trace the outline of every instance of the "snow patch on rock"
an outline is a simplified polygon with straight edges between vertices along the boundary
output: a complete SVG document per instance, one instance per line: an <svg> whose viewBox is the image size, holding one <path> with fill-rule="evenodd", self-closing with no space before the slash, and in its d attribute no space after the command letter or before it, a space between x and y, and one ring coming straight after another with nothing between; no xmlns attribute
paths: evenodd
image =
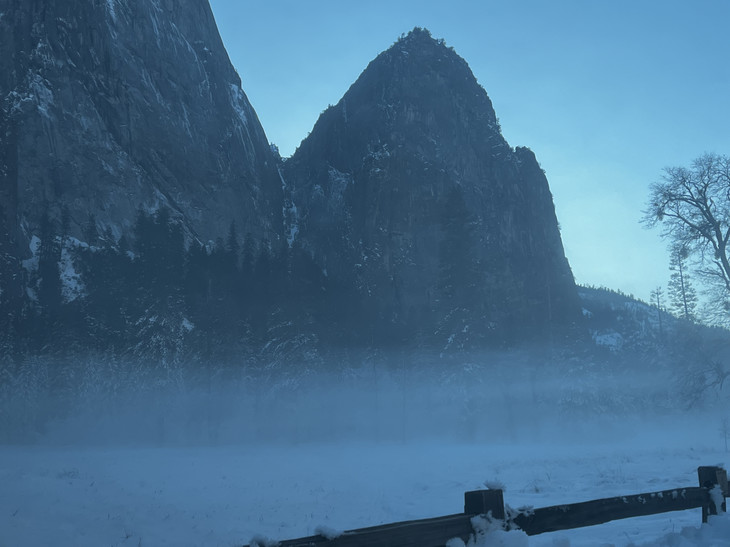
<svg viewBox="0 0 730 547"><path fill-rule="evenodd" d="M116 22L117 17L116 10L116 0L106 0L106 5L107 11L109 14L112 20Z"/></svg>
<svg viewBox="0 0 730 547"><path fill-rule="evenodd" d="M242 89L237 84L229 84L229 91L232 105L237 116L246 128L248 124L248 119L244 107L245 101Z"/></svg>
<svg viewBox="0 0 730 547"><path fill-rule="evenodd" d="M68 238L67 244L63 246L59 263L59 271L62 284L62 296L65 303L72 302L84 294L84 285L80 273L76 271L73 260L72 251L74 247L86 247L87 245L73 238Z"/></svg>
<svg viewBox="0 0 730 547"><path fill-rule="evenodd" d="M612 351L619 351L623 346L624 340L621 334L615 331L608 331L606 332L594 332L592 336L596 345L606 347Z"/></svg>
<svg viewBox="0 0 730 547"><path fill-rule="evenodd" d="M50 107L54 105L54 95L47 81L39 74L33 74L30 83L30 88L35 99L37 111L46 118L51 119L51 114L49 111Z"/></svg>
<svg viewBox="0 0 730 547"><path fill-rule="evenodd" d="M31 257L22 261L22 265L25 270L29 272L34 271L38 269L39 261L39 254L41 242L40 238L36 235L33 235L30 240L29 247L31 253Z"/></svg>

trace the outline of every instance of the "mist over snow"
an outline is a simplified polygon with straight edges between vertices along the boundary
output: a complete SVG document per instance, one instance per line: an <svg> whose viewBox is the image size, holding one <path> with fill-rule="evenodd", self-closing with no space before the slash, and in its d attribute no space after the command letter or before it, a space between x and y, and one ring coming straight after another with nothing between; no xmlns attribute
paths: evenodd
<svg viewBox="0 0 730 547"><path fill-rule="evenodd" d="M650 369L638 363L629 365L584 364L574 357L562 362L548 355L526 351L508 352L484 352L448 358L399 352L342 356L342 362L302 363L300 367L278 363L234 366L158 367L132 361L82 360L71 364L48 361L29 362L2 386L0 404L6 419L0 427L0 440L12 443L122 445L184 445L250 443L381 442L423 440L476 443L505 442L581 442L620 439L633 431L645 429L644 422L672 421L689 412L708 411L718 405L716 420L722 419L723 391L704 393L700 404L688 390L684 370Z"/></svg>
<svg viewBox="0 0 730 547"><path fill-rule="evenodd" d="M716 394L688 410L682 402L682 375L643 370L639 363L620 369L584 365L556 355L519 351L481 353L448 360L399 352L341 356L341 360L300 367L228 368L209 364L209 374L181 369L155 374L142 364L79 363L75 378L79 390L33 399L44 379L25 377L26 385L2 391L2 444L0 448L0 545L171 545L244 545L256 535L280 540L310 535L319 530L342 530L461 512L464 492L502 483L507 505L536 507L696 485L696 467L728 462L721 425L729 410ZM726 545L727 517L701 528L699 510L619 521L595 527L530 537L518 532L487 534L498 545Z"/></svg>

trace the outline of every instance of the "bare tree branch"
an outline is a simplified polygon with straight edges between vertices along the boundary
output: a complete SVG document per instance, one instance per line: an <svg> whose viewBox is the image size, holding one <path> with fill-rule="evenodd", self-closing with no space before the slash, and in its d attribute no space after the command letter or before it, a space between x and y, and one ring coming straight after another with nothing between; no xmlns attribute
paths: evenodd
<svg viewBox="0 0 730 547"><path fill-rule="evenodd" d="M730 242L730 157L714 154L705 154L693 161L691 168L679 167L665 167L661 182L651 184L649 201L642 220L647 227L661 226L661 235L673 244L682 246L697 260L700 274L721 285L726 293L730 293L730 258L727 253Z"/></svg>

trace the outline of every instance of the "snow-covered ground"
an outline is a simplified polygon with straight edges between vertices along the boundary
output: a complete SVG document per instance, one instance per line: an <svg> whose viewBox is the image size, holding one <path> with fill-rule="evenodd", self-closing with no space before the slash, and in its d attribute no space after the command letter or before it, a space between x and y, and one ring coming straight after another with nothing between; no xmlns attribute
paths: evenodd
<svg viewBox="0 0 730 547"><path fill-rule="evenodd" d="M575 440L558 444L496 441L468 444L432 441L392 442L348 442L300 444L243 444L228 446L101 447L85 446L0 446L0 544L4 547L37 546L232 546L245 544L257 534L281 540L313 534L318 527L340 530L461 512L464 491L482 488L485 481L505 484L505 502L512 506L532 505L537 507L697 484L696 467L730 461L714 424L696 419L661 425L646 424L645 433L633 433L587 444ZM507 544L565 546L650 544L655 545L730 545L730 519L724 518L702 528L699 509L620 521L594 527L527 538L516 532L501 537Z"/></svg>
<svg viewBox="0 0 730 547"><path fill-rule="evenodd" d="M45 397L19 383L0 404L0 507L0 547L46 546L63 547L241 546L257 535L280 540L312 535L318 529L345 530L462 512L464 492L495 484L504 484L506 505L539 507L698 485L697 466L730 464L723 425L728 419L727 393L707 398L704 410L681 408L680 390L658 373L642 375L635 371L572 372L556 378L555 368L517 370L510 360L504 367L468 365L453 375L444 365L428 375L421 369L376 368L336 375L313 374L288 380L253 381L247 375L214 383L159 384L130 382L125 392L119 371L100 366L72 399ZM514 531L491 539L493 545L548 546L664 545L730 545L730 518L724 517L702 527L700 509L613 522L595 527L530 537Z"/></svg>

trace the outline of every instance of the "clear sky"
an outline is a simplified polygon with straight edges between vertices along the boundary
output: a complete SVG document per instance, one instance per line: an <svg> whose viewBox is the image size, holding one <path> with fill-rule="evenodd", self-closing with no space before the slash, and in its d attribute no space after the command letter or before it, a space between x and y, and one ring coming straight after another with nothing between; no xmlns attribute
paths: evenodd
<svg viewBox="0 0 730 547"><path fill-rule="evenodd" d="M650 290L669 281L667 247L655 231L639 226L651 183L659 179L664 166L686 165L704 152L730 153L730 0L402 0L355 2L347 0L210 0L223 40L270 141L278 146L283 156L290 156L327 106L336 103L372 59L415 25L427 28L464 58L492 100L504 134L510 145L531 147L546 172L553 195L567 255L577 282L618 289L648 301Z"/></svg>

